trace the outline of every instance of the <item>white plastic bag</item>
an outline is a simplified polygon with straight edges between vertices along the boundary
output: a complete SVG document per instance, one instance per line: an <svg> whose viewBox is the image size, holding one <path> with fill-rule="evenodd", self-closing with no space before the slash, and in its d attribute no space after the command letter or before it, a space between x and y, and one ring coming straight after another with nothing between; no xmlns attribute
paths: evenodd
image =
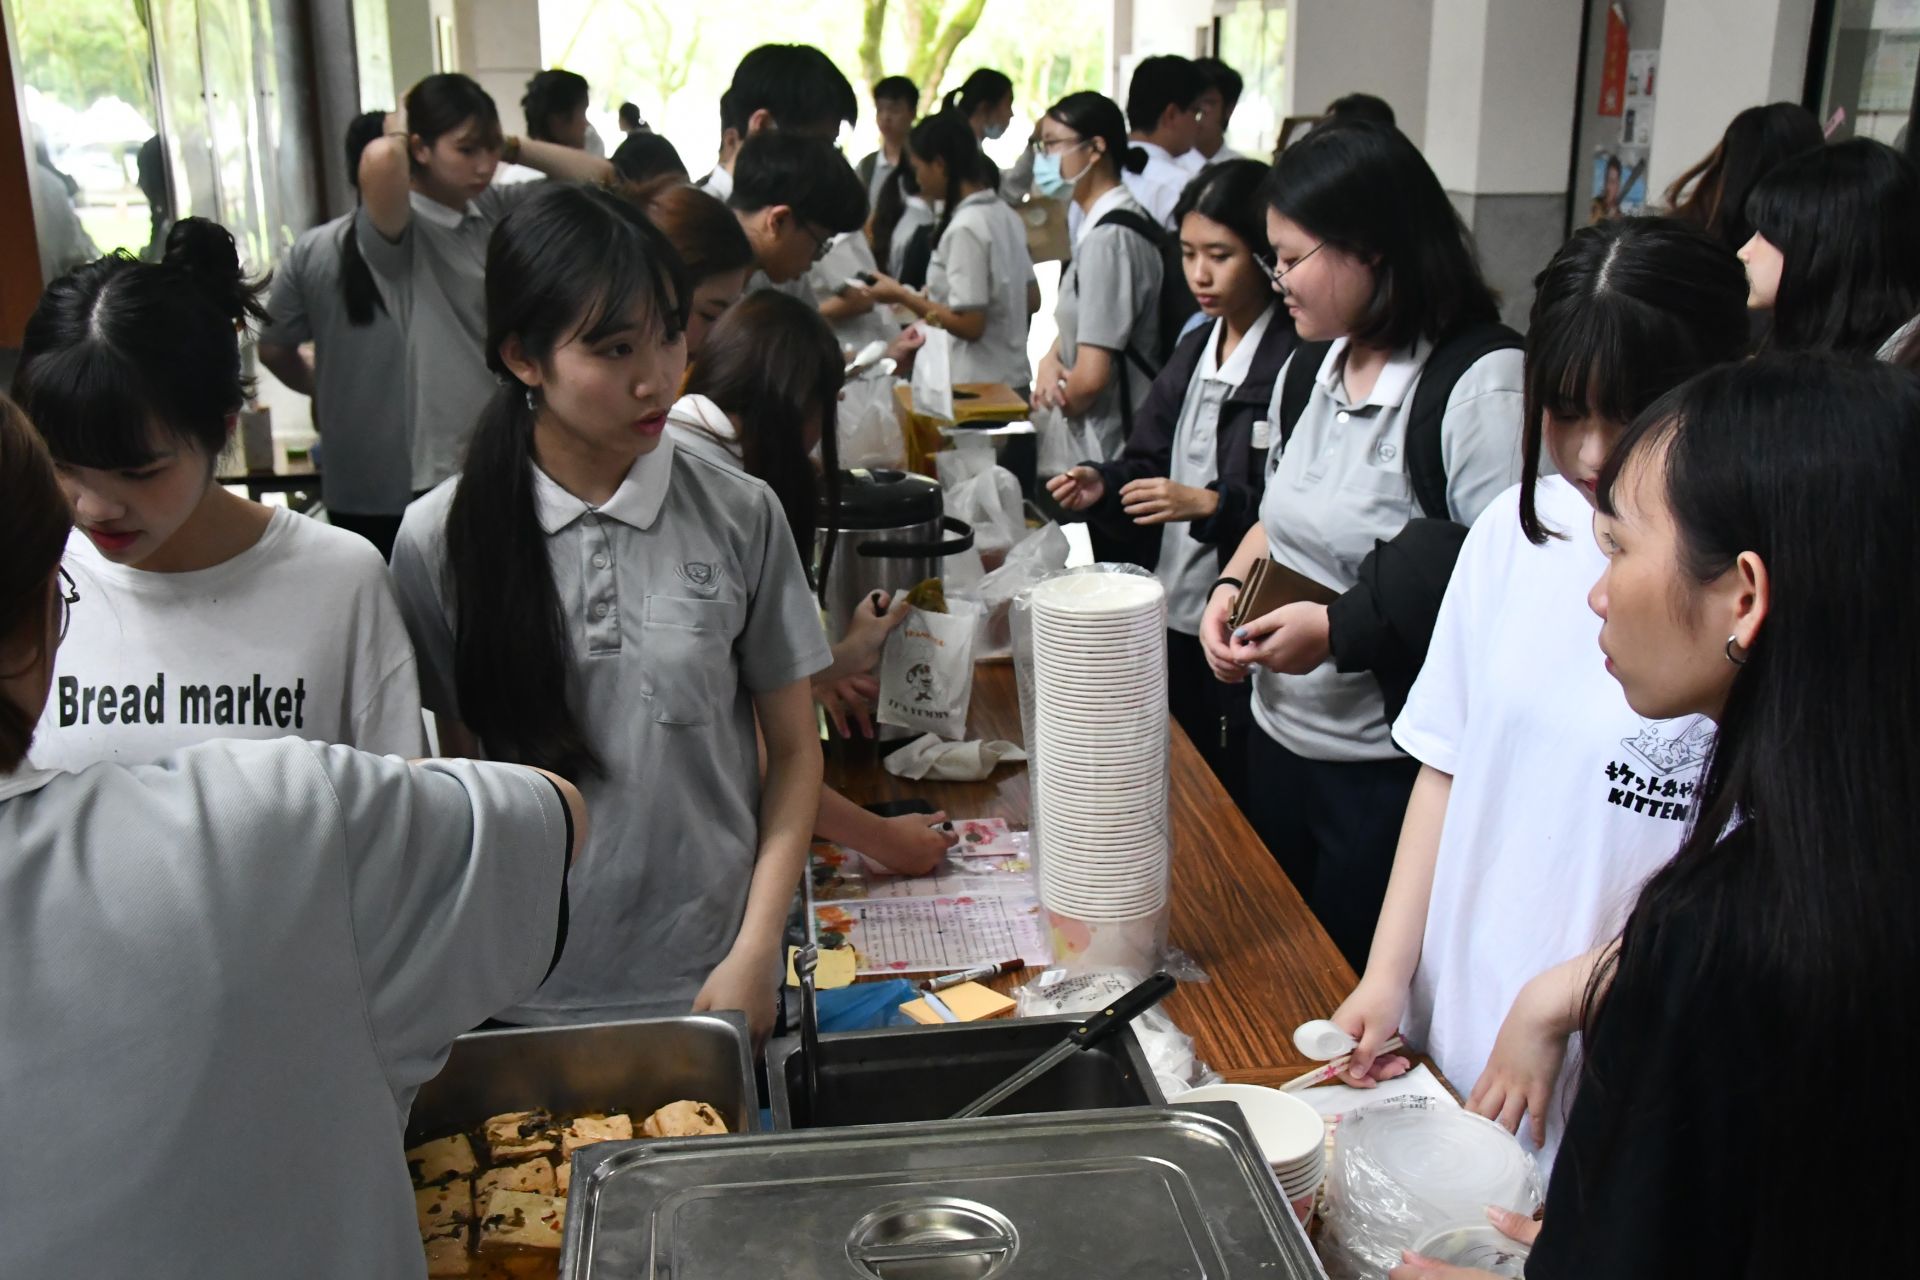
<svg viewBox="0 0 1920 1280"><path fill-rule="evenodd" d="M894 378L874 369L845 385L837 413L838 422L837 441L840 467L844 469L905 466L906 446L893 396Z"/></svg>
<svg viewBox="0 0 1920 1280"><path fill-rule="evenodd" d="M976 658L1005 657L1012 651L1010 613L1012 602L1022 591L1065 569L1069 551L1067 539L1059 525L1051 522L1026 535L1010 549L999 566L972 585L958 588L948 583L948 599L960 598L981 605L976 644Z"/></svg>
<svg viewBox="0 0 1920 1280"><path fill-rule="evenodd" d="M881 723L958 741L965 737L974 671L973 651L978 606L964 601L949 601L950 614L939 614L913 609L886 641L881 659L880 694L877 717Z"/></svg>
<svg viewBox="0 0 1920 1280"><path fill-rule="evenodd" d="M941 452L934 459L943 486L944 512L968 523L973 528L975 547L980 552L984 570L996 570L1010 548L1027 536L1024 505L1017 477L996 462L997 456L990 446L983 449L964 449Z"/></svg>
<svg viewBox="0 0 1920 1280"><path fill-rule="evenodd" d="M1030 413L1030 421L1036 432L1036 475L1043 480L1066 472L1087 458L1077 442L1072 422L1061 409L1049 406L1035 406Z"/></svg>
<svg viewBox="0 0 1920 1280"><path fill-rule="evenodd" d="M951 369L951 335L945 330L928 325L924 321L915 326L921 330L925 341L916 353L911 378L912 405L915 412L942 422L953 422L954 416L953 380Z"/></svg>

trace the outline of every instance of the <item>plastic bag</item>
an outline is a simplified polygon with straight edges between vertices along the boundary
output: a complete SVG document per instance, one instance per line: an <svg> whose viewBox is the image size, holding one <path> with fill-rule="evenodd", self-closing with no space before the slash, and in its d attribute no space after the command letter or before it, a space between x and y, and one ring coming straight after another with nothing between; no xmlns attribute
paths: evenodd
<svg viewBox="0 0 1920 1280"><path fill-rule="evenodd" d="M1010 656L1012 649L1010 612L1015 598L1031 586L1064 570L1070 550L1067 538L1060 526L1051 522L1026 535L1008 551L1002 563L990 573L977 578L974 583L956 586L949 578L949 596L973 601L982 607L976 640L976 661Z"/></svg>
<svg viewBox="0 0 1920 1280"><path fill-rule="evenodd" d="M913 609L886 641L882 654L877 718L881 723L954 740L965 738L973 677L973 650L978 606L965 601L949 601L950 613L940 614Z"/></svg>
<svg viewBox="0 0 1920 1280"><path fill-rule="evenodd" d="M899 1006L916 998L920 994L912 982L904 978L872 983L860 983L840 989L818 992L816 996L820 1030L823 1034L898 1026L915 1025L911 1018L899 1012Z"/></svg>
<svg viewBox="0 0 1920 1280"><path fill-rule="evenodd" d="M954 415L953 379L951 369L951 334L922 322L917 327L923 332L925 343L916 353L911 379L912 405L914 412L942 422L953 422Z"/></svg>
<svg viewBox="0 0 1920 1280"><path fill-rule="evenodd" d="M894 379L875 368L845 385L837 412L838 425L837 438L839 465L843 468L903 467L906 459L906 444L893 397Z"/></svg>
<svg viewBox="0 0 1920 1280"><path fill-rule="evenodd" d="M968 523L974 529L976 549L981 553L983 570L997 569L1009 549L1027 535L1024 506L1018 480L1013 473L997 464L997 456L990 447L944 451L934 457L943 490L944 512Z"/></svg>
<svg viewBox="0 0 1920 1280"><path fill-rule="evenodd" d="M1335 1132L1335 1147L1327 1178L1320 1248L1322 1260L1332 1280L1372 1280L1400 1263L1401 1253L1441 1228L1466 1221L1481 1222L1485 1204L1493 1203L1529 1215L1540 1205L1542 1194L1537 1168L1516 1139L1491 1121L1430 1097L1403 1096L1345 1112Z"/></svg>
<svg viewBox="0 0 1920 1280"><path fill-rule="evenodd" d="M1034 406L1029 419L1036 432L1036 475L1042 480L1064 473L1085 460L1088 456L1081 448L1070 420L1061 409L1050 406Z"/></svg>
<svg viewBox="0 0 1920 1280"><path fill-rule="evenodd" d="M1089 1014L1106 1007L1141 981L1147 975L1128 969L1093 969L1076 973L1057 968L1048 970L1015 992L1016 1017L1036 1017L1067 1014ZM1217 1073L1194 1056L1192 1039L1181 1031L1161 1006L1140 1014L1131 1024L1164 1096L1171 1100L1180 1093L1218 1079Z"/></svg>

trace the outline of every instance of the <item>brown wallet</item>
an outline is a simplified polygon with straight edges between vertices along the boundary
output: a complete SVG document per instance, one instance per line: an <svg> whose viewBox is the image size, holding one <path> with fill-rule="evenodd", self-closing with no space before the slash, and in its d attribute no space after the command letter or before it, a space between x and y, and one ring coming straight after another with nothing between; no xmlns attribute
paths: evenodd
<svg viewBox="0 0 1920 1280"><path fill-rule="evenodd" d="M1254 564L1228 618L1228 629L1236 629L1247 622L1288 604L1300 602L1330 604L1342 594L1268 557Z"/></svg>

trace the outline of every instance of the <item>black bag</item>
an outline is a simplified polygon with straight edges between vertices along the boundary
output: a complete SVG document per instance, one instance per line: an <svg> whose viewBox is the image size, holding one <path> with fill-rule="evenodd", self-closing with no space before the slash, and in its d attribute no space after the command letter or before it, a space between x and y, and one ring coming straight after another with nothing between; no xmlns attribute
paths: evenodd
<svg viewBox="0 0 1920 1280"><path fill-rule="evenodd" d="M1157 375L1160 366L1175 348L1188 320L1198 311L1198 305L1186 282L1183 262L1177 239L1160 226L1139 213L1126 209L1116 209L1102 216L1095 226L1118 225L1147 239L1161 257L1163 272L1156 308L1156 338L1159 363L1151 363L1129 344L1127 354L1150 382Z"/></svg>
<svg viewBox="0 0 1920 1280"><path fill-rule="evenodd" d="M922 225L912 232L903 253L900 283L914 289L925 289L930 267L930 261L934 246L931 225Z"/></svg>
<svg viewBox="0 0 1920 1280"><path fill-rule="evenodd" d="M1414 393L1405 440L1405 466L1417 504L1429 519L1451 520L1447 503L1447 478L1442 443L1443 418L1453 389L1469 368L1493 351L1523 348L1523 339L1514 330L1499 322L1481 322L1463 326L1444 336L1430 354ZM1281 393L1277 426L1283 448L1304 410L1331 342L1302 343L1294 350Z"/></svg>

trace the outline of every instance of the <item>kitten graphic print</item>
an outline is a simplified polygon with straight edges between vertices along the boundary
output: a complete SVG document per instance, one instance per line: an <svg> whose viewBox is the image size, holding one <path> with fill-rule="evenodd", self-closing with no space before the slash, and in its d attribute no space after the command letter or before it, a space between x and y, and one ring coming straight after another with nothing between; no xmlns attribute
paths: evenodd
<svg viewBox="0 0 1920 1280"><path fill-rule="evenodd" d="M1711 720L1697 716L1674 720L1646 723L1636 736L1622 740L1623 755L1608 762L1604 769L1608 803L1657 820L1684 822L1690 817L1701 770L1711 752L1716 730Z"/></svg>

